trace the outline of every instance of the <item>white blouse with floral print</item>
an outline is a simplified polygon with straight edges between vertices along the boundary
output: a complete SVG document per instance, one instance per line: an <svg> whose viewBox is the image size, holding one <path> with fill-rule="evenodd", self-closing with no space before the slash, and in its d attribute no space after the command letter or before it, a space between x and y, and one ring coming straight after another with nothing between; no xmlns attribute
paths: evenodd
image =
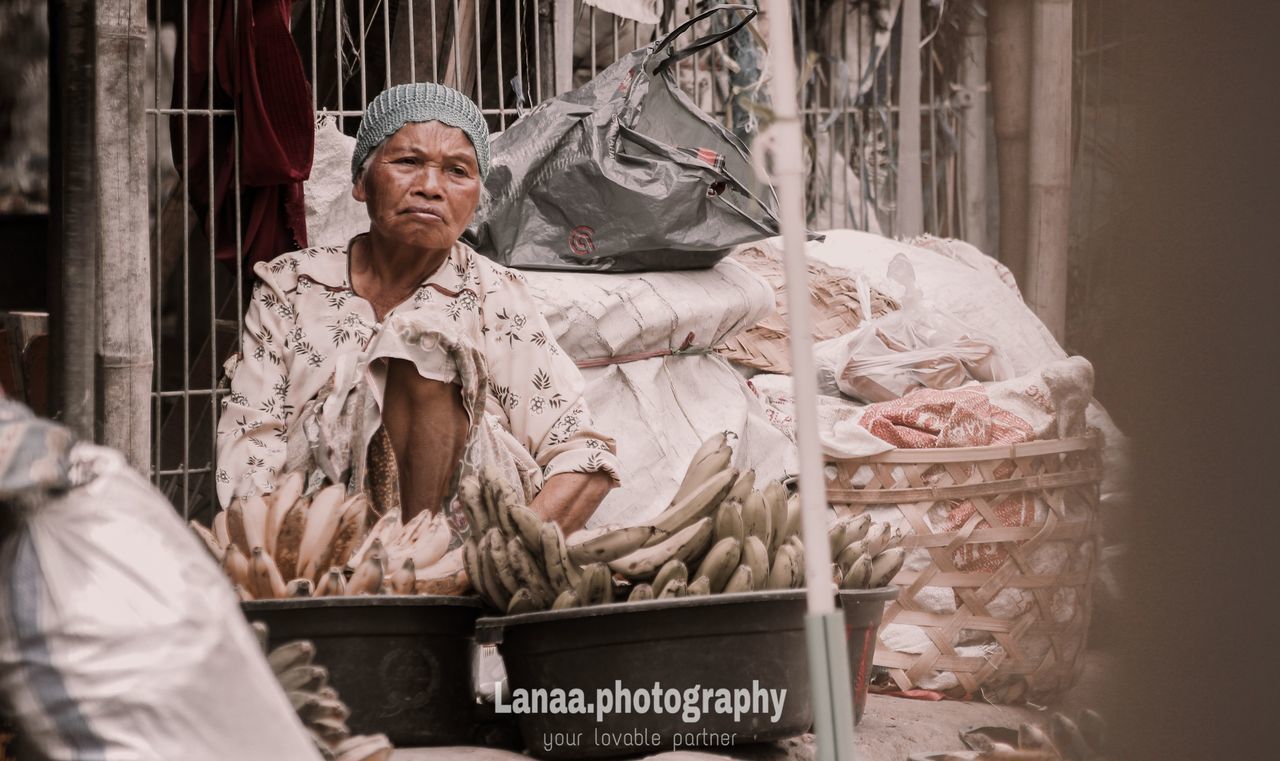
<svg viewBox="0 0 1280 761"><path fill-rule="evenodd" d="M246 314L240 355L227 364L231 383L219 423L216 480L219 500L225 507L232 497L271 491L286 459L288 433L298 412L327 385L339 364L364 351L381 328L370 303L356 294L350 284L347 251L341 247L319 247L285 254L253 268L260 279ZM620 471L613 440L591 429L580 370L558 346L521 274L490 261L459 242L439 269L385 319L406 318L444 326L478 347L487 365L488 387L485 409L529 451L547 478L563 472L608 472L617 484Z"/></svg>

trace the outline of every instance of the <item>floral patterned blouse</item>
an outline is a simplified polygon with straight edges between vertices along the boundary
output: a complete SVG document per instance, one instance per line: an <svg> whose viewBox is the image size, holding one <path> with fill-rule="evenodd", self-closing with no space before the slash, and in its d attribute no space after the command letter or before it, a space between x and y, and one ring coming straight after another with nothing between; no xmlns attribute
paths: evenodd
<svg viewBox="0 0 1280 761"><path fill-rule="evenodd" d="M347 251L342 247L318 247L286 254L253 267L259 278L245 320L240 354L227 363L231 386L219 421L216 478L219 501L225 506L233 496L270 492L286 460L289 433L300 410L334 379L335 371L360 355L382 328L370 303L355 293L349 280ZM608 472L617 484L620 471L612 439L593 430L583 392L584 381L576 365L558 346L521 274L484 258L459 241L439 269L427 278L412 296L389 313L385 322L409 320L443 326L476 346L487 364L488 390L484 408L530 452L546 478L565 472Z"/></svg>

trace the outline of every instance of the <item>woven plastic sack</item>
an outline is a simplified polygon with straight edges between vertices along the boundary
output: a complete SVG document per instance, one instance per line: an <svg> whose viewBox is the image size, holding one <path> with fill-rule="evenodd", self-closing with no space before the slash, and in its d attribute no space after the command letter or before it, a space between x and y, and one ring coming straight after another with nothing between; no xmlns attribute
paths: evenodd
<svg viewBox="0 0 1280 761"><path fill-rule="evenodd" d="M728 254L733 246L779 233L772 200L760 200L747 185L753 175L745 145L695 105L677 86L672 65L733 35L757 14L753 7L724 4L688 20L659 41L624 56L581 88L542 103L492 141L492 165L486 184L492 200L485 218L469 234L476 250L505 265L525 269L633 271L707 268ZM677 49L672 44L696 23L717 13L744 13L733 25Z"/></svg>

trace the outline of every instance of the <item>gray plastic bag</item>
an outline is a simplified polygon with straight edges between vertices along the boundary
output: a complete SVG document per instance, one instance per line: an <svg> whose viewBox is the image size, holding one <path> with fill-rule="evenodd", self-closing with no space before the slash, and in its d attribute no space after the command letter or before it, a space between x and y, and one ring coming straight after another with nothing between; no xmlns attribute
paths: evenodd
<svg viewBox="0 0 1280 761"><path fill-rule="evenodd" d="M779 234L772 191L764 201L748 188L753 173L745 145L696 106L677 86L671 67L677 61L712 46L740 30L757 14L749 5L722 5L692 18L660 40L623 57L579 89L540 104L492 142L492 168L486 183L492 199L488 213L471 232L471 241L480 252L505 265L526 269L630 271L708 268L738 244ZM676 50L672 44L696 22L716 13L744 13L733 25Z"/></svg>

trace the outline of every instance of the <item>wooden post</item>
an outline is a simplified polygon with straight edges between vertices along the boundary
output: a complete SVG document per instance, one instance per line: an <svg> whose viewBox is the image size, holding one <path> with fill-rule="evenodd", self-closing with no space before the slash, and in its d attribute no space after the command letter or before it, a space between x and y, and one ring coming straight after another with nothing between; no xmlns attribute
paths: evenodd
<svg viewBox="0 0 1280 761"><path fill-rule="evenodd" d="M987 221L987 97L988 83L986 61L986 25L983 17L975 12L967 25L965 52L962 65L962 85L967 104L963 114L963 128L961 136L962 174L961 236L968 242L982 251L988 251Z"/></svg>
<svg viewBox="0 0 1280 761"><path fill-rule="evenodd" d="M1030 0L988 0L988 66L995 125L999 182L999 258L1010 270L1021 287L1027 288L1026 261L1028 212L1029 162L1031 15Z"/></svg>
<svg viewBox="0 0 1280 761"><path fill-rule="evenodd" d="M1027 275L1027 299L1032 308L1060 342L1065 339L1068 265L1071 162L1072 76L1072 0L1034 0L1032 5L1033 57L1031 95Z"/></svg>
<svg viewBox="0 0 1280 761"><path fill-rule="evenodd" d="M921 81L920 54L921 24L920 0L902 0L902 41L900 55L898 99L898 150L897 223L894 232L897 236L909 238L923 234L923 190L921 162L921 137L920 95Z"/></svg>

